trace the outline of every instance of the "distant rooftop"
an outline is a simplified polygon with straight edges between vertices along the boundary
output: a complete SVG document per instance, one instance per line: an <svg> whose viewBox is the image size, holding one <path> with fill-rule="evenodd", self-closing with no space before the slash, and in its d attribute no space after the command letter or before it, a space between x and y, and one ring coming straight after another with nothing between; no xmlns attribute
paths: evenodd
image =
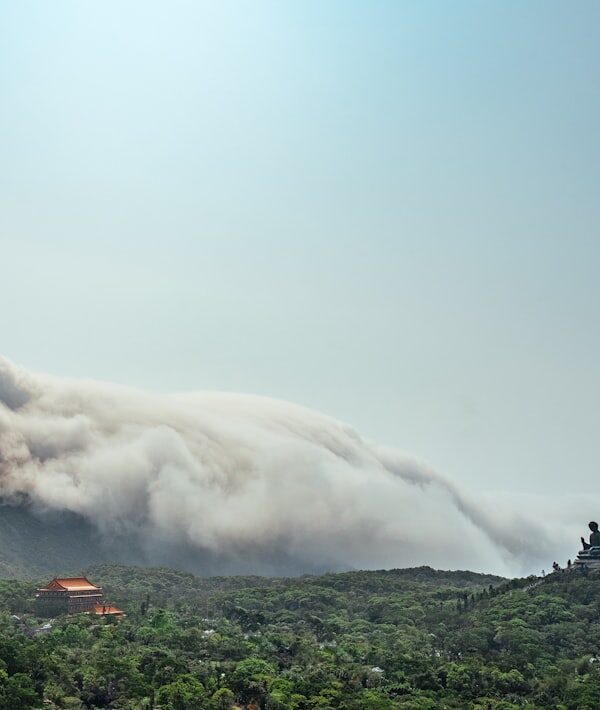
<svg viewBox="0 0 600 710"><path fill-rule="evenodd" d="M111 605L96 604L89 609L88 613L92 614L101 615L106 615L123 616L124 612L119 608L115 606Z"/></svg>
<svg viewBox="0 0 600 710"><path fill-rule="evenodd" d="M47 586L41 589L48 590L84 591L101 591L101 588L93 584L85 577L76 577L72 578L54 578Z"/></svg>

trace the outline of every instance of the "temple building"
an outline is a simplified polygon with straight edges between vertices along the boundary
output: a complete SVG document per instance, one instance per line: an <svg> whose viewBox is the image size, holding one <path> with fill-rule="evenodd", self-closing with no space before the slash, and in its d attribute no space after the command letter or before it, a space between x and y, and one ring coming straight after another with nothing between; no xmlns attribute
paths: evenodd
<svg viewBox="0 0 600 710"><path fill-rule="evenodd" d="M54 578L49 584L37 590L36 599L36 606L40 616L56 616L62 614L89 613L123 617L123 612L115 606L107 605L104 601L102 588L93 584L85 577L76 577L74 578Z"/></svg>
<svg viewBox="0 0 600 710"><path fill-rule="evenodd" d="M124 612L119 608L113 605L107 604L96 604L89 610L85 613L106 617L113 617L119 619L125 618Z"/></svg>

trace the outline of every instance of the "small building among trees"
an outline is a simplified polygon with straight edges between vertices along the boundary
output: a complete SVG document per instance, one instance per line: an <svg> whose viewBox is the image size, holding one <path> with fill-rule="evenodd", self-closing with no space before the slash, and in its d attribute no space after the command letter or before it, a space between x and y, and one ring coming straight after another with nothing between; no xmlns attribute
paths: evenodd
<svg viewBox="0 0 600 710"><path fill-rule="evenodd" d="M123 616L123 612L115 606L107 605L103 597L103 589L90 582L86 577L60 578L55 577L49 584L37 590L36 599L37 612L41 616L57 616L63 614L90 613L98 615Z"/></svg>

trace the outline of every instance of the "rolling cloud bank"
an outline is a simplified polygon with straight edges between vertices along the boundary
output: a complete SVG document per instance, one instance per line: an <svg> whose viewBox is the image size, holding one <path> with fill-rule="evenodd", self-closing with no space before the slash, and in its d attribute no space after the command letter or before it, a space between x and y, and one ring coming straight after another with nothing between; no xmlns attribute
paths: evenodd
<svg viewBox="0 0 600 710"><path fill-rule="evenodd" d="M585 524L587 511L572 510L574 523L567 519L545 530L542 516L519 514L510 500L474 499L415 458L365 441L353 428L331 418L289 403L258 397L224 393L154 394L99 382L62 379L30 373L0 357L0 496L7 505L24 505L43 518L67 512L80 516L97 530L98 544L111 546L132 561L183 566L198 572L293 573L332 569L397 567L426 564L442 568L460 568L518 574L546 567L566 549L573 556L580 527Z"/></svg>

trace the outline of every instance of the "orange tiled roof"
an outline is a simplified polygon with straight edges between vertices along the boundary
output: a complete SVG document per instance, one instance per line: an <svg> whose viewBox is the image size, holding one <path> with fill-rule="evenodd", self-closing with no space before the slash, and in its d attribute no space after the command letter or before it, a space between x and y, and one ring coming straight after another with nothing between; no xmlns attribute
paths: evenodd
<svg viewBox="0 0 600 710"><path fill-rule="evenodd" d="M120 609L112 605L95 604L89 611L94 614L105 615L119 615L125 613Z"/></svg>
<svg viewBox="0 0 600 710"><path fill-rule="evenodd" d="M91 583L86 577L78 577L74 578L54 578L44 589L52 590L61 589L69 591L97 590L102 589Z"/></svg>

